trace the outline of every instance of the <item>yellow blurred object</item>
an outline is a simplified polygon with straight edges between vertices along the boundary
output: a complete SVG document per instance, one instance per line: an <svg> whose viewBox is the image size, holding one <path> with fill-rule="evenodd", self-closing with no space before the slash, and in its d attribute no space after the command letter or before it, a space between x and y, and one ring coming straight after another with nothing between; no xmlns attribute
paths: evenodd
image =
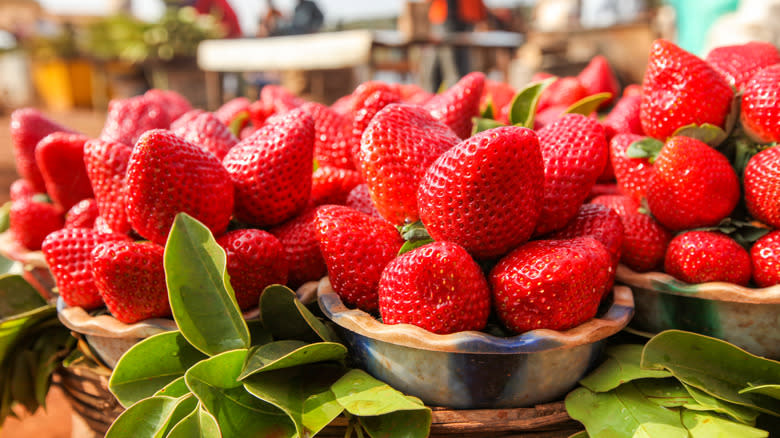
<svg viewBox="0 0 780 438"><path fill-rule="evenodd" d="M88 61L84 59L75 59L67 61L70 86L73 104L78 107L87 107L91 106L93 102L92 98L93 94L92 85L93 71L92 64Z"/></svg>
<svg viewBox="0 0 780 438"><path fill-rule="evenodd" d="M37 91L46 106L53 110L67 110L73 108L74 104L74 100L72 91L68 64L66 60L56 58L49 60L34 60L32 63L32 74L34 83Z"/></svg>

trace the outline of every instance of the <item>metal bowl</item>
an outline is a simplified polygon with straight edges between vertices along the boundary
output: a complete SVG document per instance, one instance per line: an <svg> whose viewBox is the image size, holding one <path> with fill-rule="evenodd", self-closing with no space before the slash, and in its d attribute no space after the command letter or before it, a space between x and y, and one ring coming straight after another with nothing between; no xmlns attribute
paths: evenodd
<svg viewBox="0 0 780 438"><path fill-rule="evenodd" d="M669 329L680 329L708 335L728 341L752 353L774 359L780 359L780 286L755 289L722 282L691 284L680 281L669 275L661 272L638 273L620 264L617 271L616 281L629 286L633 291L636 304L636 314L630 326L641 331L655 333Z"/></svg>
<svg viewBox="0 0 780 438"><path fill-rule="evenodd" d="M384 325L362 310L346 308L325 277L318 286L318 303L325 315L334 322L339 333L347 344L352 357L370 374L404 392L418 397L429 405L450 407L458 409L526 407L559 399L571 389L599 358L605 339L626 327L633 314L634 305L630 288L619 286L615 288L612 302L605 311L586 323L566 331L534 330L512 337L502 338L475 331L468 331L445 335L438 335L409 324Z"/></svg>

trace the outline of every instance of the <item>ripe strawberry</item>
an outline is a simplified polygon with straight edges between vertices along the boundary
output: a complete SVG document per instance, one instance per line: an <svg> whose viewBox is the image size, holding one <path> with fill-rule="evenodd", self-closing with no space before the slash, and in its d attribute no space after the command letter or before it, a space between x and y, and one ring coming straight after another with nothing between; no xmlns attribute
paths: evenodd
<svg viewBox="0 0 780 438"><path fill-rule="evenodd" d="M618 186L623 193L630 196L639 201L645 196L648 184L653 172L653 166L647 158L631 158L626 155L628 147L634 142L642 139L642 136L633 134L617 134L610 142L610 154Z"/></svg>
<svg viewBox="0 0 780 438"><path fill-rule="evenodd" d="M196 118L207 111L200 109L192 109L174 120L170 126L170 130L175 132L181 129L190 122Z"/></svg>
<svg viewBox="0 0 780 438"><path fill-rule="evenodd" d="M701 141L687 137L677 136L668 140L659 154L653 165L654 171L649 180L646 194L649 207L654 217L663 225L673 231L716 225L732 212L740 197L740 189L737 175L724 155Z"/></svg>
<svg viewBox="0 0 780 438"><path fill-rule="evenodd" d="M227 252L227 269L238 305L243 310L256 307L261 294L267 286L274 284L286 284L288 275L288 263L283 246L277 238L265 231L254 229L242 229L229 232L217 239L217 243Z"/></svg>
<svg viewBox="0 0 780 438"><path fill-rule="evenodd" d="M705 59L710 66L725 77L728 82L738 90L743 90L748 81L761 69L780 63L780 52L770 43L753 41L745 44L718 47L711 50L707 55Z"/></svg>
<svg viewBox="0 0 780 438"><path fill-rule="evenodd" d="M417 205L416 194L419 183L428 167L439 155L459 142L458 136L444 124L436 120L423 108L404 104L390 104L377 113L366 128L361 141L360 160L361 170L377 209L384 218L394 224L412 223L419 218Z"/></svg>
<svg viewBox="0 0 780 438"><path fill-rule="evenodd" d="M598 121L578 114L566 114L556 122L542 129L537 132L544 165L544 196L543 207L535 233L539 235L562 228L576 215L579 208L590 192L598 177L602 172L606 162L607 148L603 126Z"/></svg>
<svg viewBox="0 0 780 438"><path fill-rule="evenodd" d="M771 147L753 156L746 166L744 174L744 183L745 203L750 213L754 218L775 228L780 228L780 205L777 201L780 197L780 147Z"/></svg>
<svg viewBox="0 0 780 438"><path fill-rule="evenodd" d="M11 206L9 216L10 230L15 240L24 247L31 251L39 250L44 239L48 234L63 227L64 223L62 212L59 208L51 204L36 201L31 198L23 198L14 202Z"/></svg>
<svg viewBox="0 0 780 438"><path fill-rule="evenodd" d="M320 166L312 175L312 180L311 197L309 203L310 206L329 204L333 204L344 205L350 192L354 187L362 182L362 177L358 171L326 166Z"/></svg>
<svg viewBox="0 0 780 438"><path fill-rule="evenodd" d="M594 317L612 271L610 255L601 243L590 237L580 237L575 239L533 241L519 247L500 260L489 276L495 310L499 318L509 330L520 333L536 329L564 330L577 326Z"/></svg>
<svg viewBox="0 0 780 438"><path fill-rule="evenodd" d="M751 277L751 261L747 251L735 241L722 233L709 231L689 231L678 235L669 243L664 262L664 270L669 274L682 281L689 283L700 283L720 281L746 286Z"/></svg>
<svg viewBox="0 0 780 438"><path fill-rule="evenodd" d="M434 242L398 256L385 267L380 278L378 293L380 314L385 324L412 324L438 334L446 334L468 330L480 330L485 327L491 306L490 292L486 279L479 266L463 248L453 242Z"/></svg>
<svg viewBox="0 0 780 438"><path fill-rule="evenodd" d="M31 183L34 191L38 193L45 193L46 189L44 181L35 159L35 150L39 141L50 133L57 132L71 132L70 130L49 119L37 110L32 108L25 108L14 111L11 115L10 132L14 153L16 168L19 175Z"/></svg>
<svg viewBox="0 0 780 438"><path fill-rule="evenodd" d="M742 97L740 119L745 130L751 137L763 143L780 142L780 106L778 102L780 98L780 63L773 66L768 67L756 73L746 85Z"/></svg>
<svg viewBox="0 0 780 438"><path fill-rule="evenodd" d="M103 140L120 142L133 146L142 134L149 130L156 129L168 129L171 122L166 107L158 100L141 95L129 98L112 100L109 104L107 119L99 138Z"/></svg>
<svg viewBox="0 0 780 438"><path fill-rule="evenodd" d="M603 122L608 142L617 134L629 134L644 135L640 117L641 95L631 95L620 98L606 117Z"/></svg>
<svg viewBox="0 0 780 438"><path fill-rule="evenodd" d="M427 91L415 84L400 84L399 89L400 96L403 103L415 105L423 106L436 95Z"/></svg>
<svg viewBox="0 0 780 438"><path fill-rule="evenodd" d="M279 241L284 249L289 271L287 284L292 288L296 288L309 281L318 281L327 274L327 269L320 250L319 242L316 232L316 213L319 207L308 209L290 220L269 230Z"/></svg>
<svg viewBox="0 0 780 438"><path fill-rule="evenodd" d="M305 101L283 87L276 85L265 85L260 92L260 100L272 106L275 114L282 114L297 108L302 105Z"/></svg>
<svg viewBox="0 0 780 438"><path fill-rule="evenodd" d="M371 216L381 217L371 199L367 184L361 183L354 187L350 192L346 200L344 205Z"/></svg>
<svg viewBox="0 0 780 438"><path fill-rule="evenodd" d="M92 251L99 243L114 241L131 242L128 237L118 234L102 234L95 230L87 228L64 228L51 233L44 240L41 249L48 265L56 281L58 291L67 305L91 310L103 306L103 301L96 287L92 272Z"/></svg>
<svg viewBox="0 0 780 438"><path fill-rule="evenodd" d="M591 59L589 63L577 76L578 81L587 91L587 95L591 95L604 92L612 93L612 97L599 104L599 108L604 108L610 105L615 98L619 95L620 90L620 86L607 60L604 56L598 55Z"/></svg>
<svg viewBox="0 0 780 438"><path fill-rule="evenodd" d="M230 126L234 119L240 114L247 111L251 102L247 97L236 97L226 102L214 112L214 116L226 126ZM246 122L248 122L247 118Z"/></svg>
<svg viewBox="0 0 780 438"><path fill-rule="evenodd" d="M261 127L269 117L273 116L275 112L275 108L271 104L258 99L257 101L253 102L248 106L247 110L249 114L249 119L250 123L244 127L251 126L256 127Z"/></svg>
<svg viewBox="0 0 780 438"><path fill-rule="evenodd" d="M171 311L169 303L163 263L164 248L151 242L135 242L111 241L98 244L92 251L92 269L94 281L98 291L110 313L120 321L128 325L145 319L171 316Z"/></svg>
<svg viewBox="0 0 780 438"><path fill-rule="evenodd" d="M617 195L603 195L595 197L589 203L603 205L612 209L621 216L629 214L638 214L641 206L638 201L626 195L619 194Z"/></svg>
<svg viewBox="0 0 780 438"><path fill-rule="evenodd" d="M580 82L576 77L564 77L556 80L545 89L539 99L537 106L537 113L551 107L557 106L567 108L574 103L588 96L588 91Z"/></svg>
<svg viewBox="0 0 780 438"><path fill-rule="evenodd" d="M192 107L189 101L183 96L177 92L171 90L151 89L144 93L144 96L151 100L156 100L167 113L169 121L174 121L187 112L192 110Z"/></svg>
<svg viewBox="0 0 780 438"><path fill-rule="evenodd" d="M586 203L593 199L599 196L606 195L622 195L622 193L618 187L615 183L598 183L593 186L586 200Z"/></svg>
<svg viewBox="0 0 780 438"><path fill-rule="evenodd" d="M642 86L639 84L628 84L623 90L622 98L623 97L631 96L633 95L637 96L641 96L642 92Z"/></svg>
<svg viewBox="0 0 780 438"><path fill-rule="evenodd" d="M30 198L36 194L35 190L31 182L25 179L17 179L11 184L9 189L10 195L10 199L13 201L19 200L25 198Z"/></svg>
<svg viewBox="0 0 780 438"><path fill-rule="evenodd" d="M315 136L314 147L314 157L321 166L329 166L346 169L354 169L354 162L346 134L345 127L349 122L347 118L333 111L327 106L314 102L308 102L299 107L310 114L314 121Z"/></svg>
<svg viewBox="0 0 780 438"><path fill-rule="evenodd" d="M510 104L516 93L513 87L507 83L488 79L485 79L485 82L482 94L480 97L480 114L487 108L488 103L492 104L495 120L502 121L500 117L501 110L505 107Z"/></svg>
<svg viewBox="0 0 780 438"><path fill-rule="evenodd" d="M399 102L401 98L399 85L395 84L391 84L380 81L373 80L364 82L355 89L352 94L352 113L354 114L365 106L365 101L371 96L380 91L388 94Z"/></svg>
<svg viewBox="0 0 780 438"><path fill-rule="evenodd" d="M356 102L352 114L353 118L352 123L345 127L348 132L345 133L352 158L356 168L360 169L360 158L359 154L362 135L365 130L372 119L381 109L390 104L399 102L398 96L394 93L379 90L368 96L361 102Z"/></svg>
<svg viewBox="0 0 780 438"><path fill-rule="evenodd" d="M750 258L752 263L753 277L755 283L760 287L769 287L780 283L780 243L780 231L772 231L755 242L750 251Z"/></svg>
<svg viewBox="0 0 780 438"><path fill-rule="evenodd" d="M87 198L89 199L84 199L71 207L65 215L65 219L64 228L93 228L95 221L99 214L98 206L94 198Z"/></svg>
<svg viewBox="0 0 780 438"><path fill-rule="evenodd" d="M701 125L706 122L723 128L734 94L726 79L701 59L666 40L658 39L652 44L643 84L640 114L643 129L646 134L663 141L672 135L678 128L691 124Z"/></svg>
<svg viewBox="0 0 780 438"><path fill-rule="evenodd" d="M236 145L239 141L228 128L223 124L211 113L203 112L175 130L172 131L185 140L208 151L221 161L231 148Z"/></svg>
<svg viewBox="0 0 780 438"><path fill-rule="evenodd" d="M133 149L127 168L126 188L127 216L133 228L142 236L160 245L164 245L176 214L180 212L186 212L207 226L216 237L225 232L233 209L233 188L227 172L213 155L165 130L152 130L142 135Z"/></svg>
<svg viewBox="0 0 780 438"><path fill-rule="evenodd" d="M617 212L606 206L598 204L583 204L580 208L577 215L566 227L552 234L549 238L556 239L566 239L578 237L591 237L599 241L611 255L613 274L619 263L623 241L623 227L621 219Z"/></svg>
<svg viewBox="0 0 780 438"><path fill-rule="evenodd" d="M93 197L93 192L84 162L84 144L88 139L85 135L60 132L55 132L43 138L38 144L35 151L36 159L45 183L47 192L55 204L65 211L83 199Z"/></svg>
<svg viewBox="0 0 780 438"><path fill-rule="evenodd" d="M314 121L308 113L301 109L295 109L283 115L272 118L257 132L231 149L223 161L233 183L235 191L235 214L239 220L259 226L268 226L281 223L295 216L304 209L310 199L312 178L311 180L314 143Z"/></svg>
<svg viewBox="0 0 780 438"><path fill-rule="evenodd" d="M108 229L115 233L127 234L131 228L126 211L126 172L132 150L132 147L120 142L112 142L95 139L86 142L84 148L84 159L88 176L92 185L100 216Z"/></svg>
<svg viewBox="0 0 780 438"><path fill-rule="evenodd" d="M502 255L529 239L537 224L544 192L543 165L537 137L532 130L508 125L482 132L456 145L444 153L429 167L420 183L417 196L420 217L433 240L456 242L478 259L491 258Z"/></svg>
<svg viewBox="0 0 780 438"><path fill-rule="evenodd" d="M568 108L568 105L552 105L554 106L549 106L542 110L537 112L534 119L534 130L539 130L555 122L562 116L563 116Z"/></svg>
<svg viewBox="0 0 780 438"><path fill-rule="evenodd" d="M431 98L423 107L430 111L433 117L447 125L462 139L468 138L471 134L472 128L472 118L478 115L480 98L484 86L485 76L480 72L472 72L462 78L454 85L441 94Z"/></svg>
<svg viewBox="0 0 780 438"><path fill-rule="evenodd" d="M316 216L316 232L323 258L326 264L333 289L348 306L353 306L368 312L372 312L378 309L377 289L381 274L386 265L395 257L404 242L397 230L390 224L379 218L372 217L343 206L323 206L318 209Z"/></svg>
<svg viewBox="0 0 780 438"><path fill-rule="evenodd" d="M337 99L333 104L330 105L330 109L343 116L347 116L352 112L354 95L352 94L348 94Z"/></svg>

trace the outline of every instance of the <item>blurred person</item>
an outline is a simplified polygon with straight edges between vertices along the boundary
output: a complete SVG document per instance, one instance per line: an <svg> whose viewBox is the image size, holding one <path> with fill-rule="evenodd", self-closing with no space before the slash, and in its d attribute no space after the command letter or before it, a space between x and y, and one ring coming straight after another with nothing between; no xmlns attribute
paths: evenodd
<svg viewBox="0 0 780 438"><path fill-rule="evenodd" d="M258 37L266 37L275 35L279 33L279 29L283 27L282 21L284 20L283 14L277 9L275 7L272 0L266 0L266 13L262 16L260 21L258 24L258 29L256 35Z"/></svg>
<svg viewBox="0 0 780 438"><path fill-rule="evenodd" d="M235 12L227 0L185 0L181 6L191 6L201 14L212 14L216 16L223 27L225 31L225 38L238 38L242 36L242 33L237 16Z"/></svg>
<svg viewBox="0 0 780 438"><path fill-rule="evenodd" d="M315 2L311 0L298 0L293 13L290 29L290 33L295 34L305 34L318 32L321 28L324 22L324 18L323 14Z"/></svg>

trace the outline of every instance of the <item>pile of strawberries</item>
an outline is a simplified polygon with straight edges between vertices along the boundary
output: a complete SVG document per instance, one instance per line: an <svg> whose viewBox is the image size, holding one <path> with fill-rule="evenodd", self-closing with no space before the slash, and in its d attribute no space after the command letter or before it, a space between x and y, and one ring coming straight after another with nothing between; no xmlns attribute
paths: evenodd
<svg viewBox="0 0 780 438"><path fill-rule="evenodd" d="M385 324L411 323L437 333L484 329L492 313L511 333L539 328L568 329L593 318L601 300L611 289L619 261L640 272L662 267L685 281L724 280L746 285L752 274L757 285L780 282L776 231L755 243L752 260L740 245L716 231L688 231L672 239L672 232L720 226L740 202L740 180L724 154L695 138L674 135L681 126L698 135L727 127L736 85L742 95L741 122L729 138L743 150L767 149L751 158L744 172L745 202L749 215L769 226L780 227L780 149L765 147L778 139L780 54L771 46L725 48L705 62L661 39L654 44L644 85L628 87L605 119L567 112L578 100L604 91L617 95L619 87L605 60L598 56L578 77L555 79L530 109L538 114L532 126L502 126L474 134L474 117L490 113L503 124L512 118L515 89L473 72L437 96L413 86L369 81L330 106L305 101L277 86L264 86L258 101L236 98L212 113L193 108L178 94L157 90L111 103L103 131L96 140L68 130L30 108L12 114L12 136L20 179L12 185L11 233L28 250L42 249L65 303L91 310L104 306L124 323L170 315L162 260L166 240L176 213L186 212L207 226L227 253L228 272L240 308L254 307L265 286L278 283L296 287L329 274L332 286L347 305L378 314ZM596 184L617 177L617 185ZM728 273L727 278L711 278L712 273Z"/></svg>

